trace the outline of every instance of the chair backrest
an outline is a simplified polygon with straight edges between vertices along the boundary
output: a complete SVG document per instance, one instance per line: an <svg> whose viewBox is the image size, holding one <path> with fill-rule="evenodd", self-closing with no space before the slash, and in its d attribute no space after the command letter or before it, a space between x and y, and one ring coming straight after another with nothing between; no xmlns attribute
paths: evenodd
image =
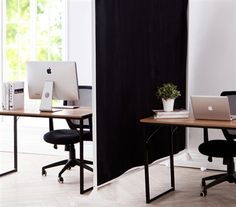
<svg viewBox="0 0 236 207"><path fill-rule="evenodd" d="M80 87L79 85L79 94L80 98L79 102L79 106L92 106L92 86L85 85L81 85Z"/></svg>
<svg viewBox="0 0 236 207"><path fill-rule="evenodd" d="M221 96L227 96L229 101L230 109L231 116L232 115L236 115L236 91L223 91L221 94ZM227 140L232 141L234 139L236 139L236 130L230 130L222 129L224 135Z"/></svg>
<svg viewBox="0 0 236 207"><path fill-rule="evenodd" d="M79 85L79 97L80 97L78 101L64 101L64 104L67 105L79 105L80 107L85 106L92 106L92 86L86 85ZM67 120L68 125L71 127L73 127L71 124L75 125L74 126L74 127L79 128L79 123L81 123L77 120ZM84 127L85 129L88 128L90 129L91 127L89 123L89 120L86 119L84 122Z"/></svg>
<svg viewBox="0 0 236 207"><path fill-rule="evenodd" d="M79 100L77 101L64 101L64 105L72 105L77 106L75 105L84 106L92 106L92 86L86 85L80 85L79 88Z"/></svg>

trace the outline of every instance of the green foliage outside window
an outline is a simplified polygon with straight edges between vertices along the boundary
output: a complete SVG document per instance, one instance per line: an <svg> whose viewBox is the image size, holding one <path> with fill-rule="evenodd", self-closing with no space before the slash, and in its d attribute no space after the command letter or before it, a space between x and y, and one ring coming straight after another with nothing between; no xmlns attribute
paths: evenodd
<svg viewBox="0 0 236 207"><path fill-rule="evenodd" d="M32 1L28 0L6 0L6 16L5 20L6 36L5 46L6 64L6 69L5 80L19 80L25 78L25 62L31 59L36 60L62 60L62 36L62 18L63 0L37 0L35 19L32 20L30 5ZM31 25L33 21L36 25ZM32 54L36 54L33 57Z"/></svg>

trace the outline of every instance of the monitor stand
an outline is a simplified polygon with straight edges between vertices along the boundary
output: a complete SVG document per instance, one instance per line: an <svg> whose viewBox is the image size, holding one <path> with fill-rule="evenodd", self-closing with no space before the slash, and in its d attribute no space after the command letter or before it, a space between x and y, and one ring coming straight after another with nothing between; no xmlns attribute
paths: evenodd
<svg viewBox="0 0 236 207"><path fill-rule="evenodd" d="M42 112L50 112L61 111L58 109L52 109L52 105L53 89L53 81L45 81L42 95L41 99L40 110Z"/></svg>

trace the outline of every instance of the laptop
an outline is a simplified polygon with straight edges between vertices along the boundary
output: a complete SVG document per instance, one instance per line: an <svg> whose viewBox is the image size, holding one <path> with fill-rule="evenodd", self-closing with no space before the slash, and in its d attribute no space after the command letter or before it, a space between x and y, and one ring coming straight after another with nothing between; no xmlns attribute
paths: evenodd
<svg viewBox="0 0 236 207"><path fill-rule="evenodd" d="M227 96L191 96L191 100L194 118L196 119L215 120L232 120L236 119L236 115L232 115L230 114L230 110L229 101Z"/></svg>

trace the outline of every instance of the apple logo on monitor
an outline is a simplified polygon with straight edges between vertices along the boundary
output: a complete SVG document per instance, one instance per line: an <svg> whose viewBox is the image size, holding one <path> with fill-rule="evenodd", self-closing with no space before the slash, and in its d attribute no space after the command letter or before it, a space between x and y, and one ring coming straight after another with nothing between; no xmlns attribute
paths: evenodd
<svg viewBox="0 0 236 207"><path fill-rule="evenodd" d="M46 70L47 72L47 74L51 74L51 68L50 67Z"/></svg>
<svg viewBox="0 0 236 207"><path fill-rule="evenodd" d="M213 107L212 106L208 106L208 111L213 111Z"/></svg>

